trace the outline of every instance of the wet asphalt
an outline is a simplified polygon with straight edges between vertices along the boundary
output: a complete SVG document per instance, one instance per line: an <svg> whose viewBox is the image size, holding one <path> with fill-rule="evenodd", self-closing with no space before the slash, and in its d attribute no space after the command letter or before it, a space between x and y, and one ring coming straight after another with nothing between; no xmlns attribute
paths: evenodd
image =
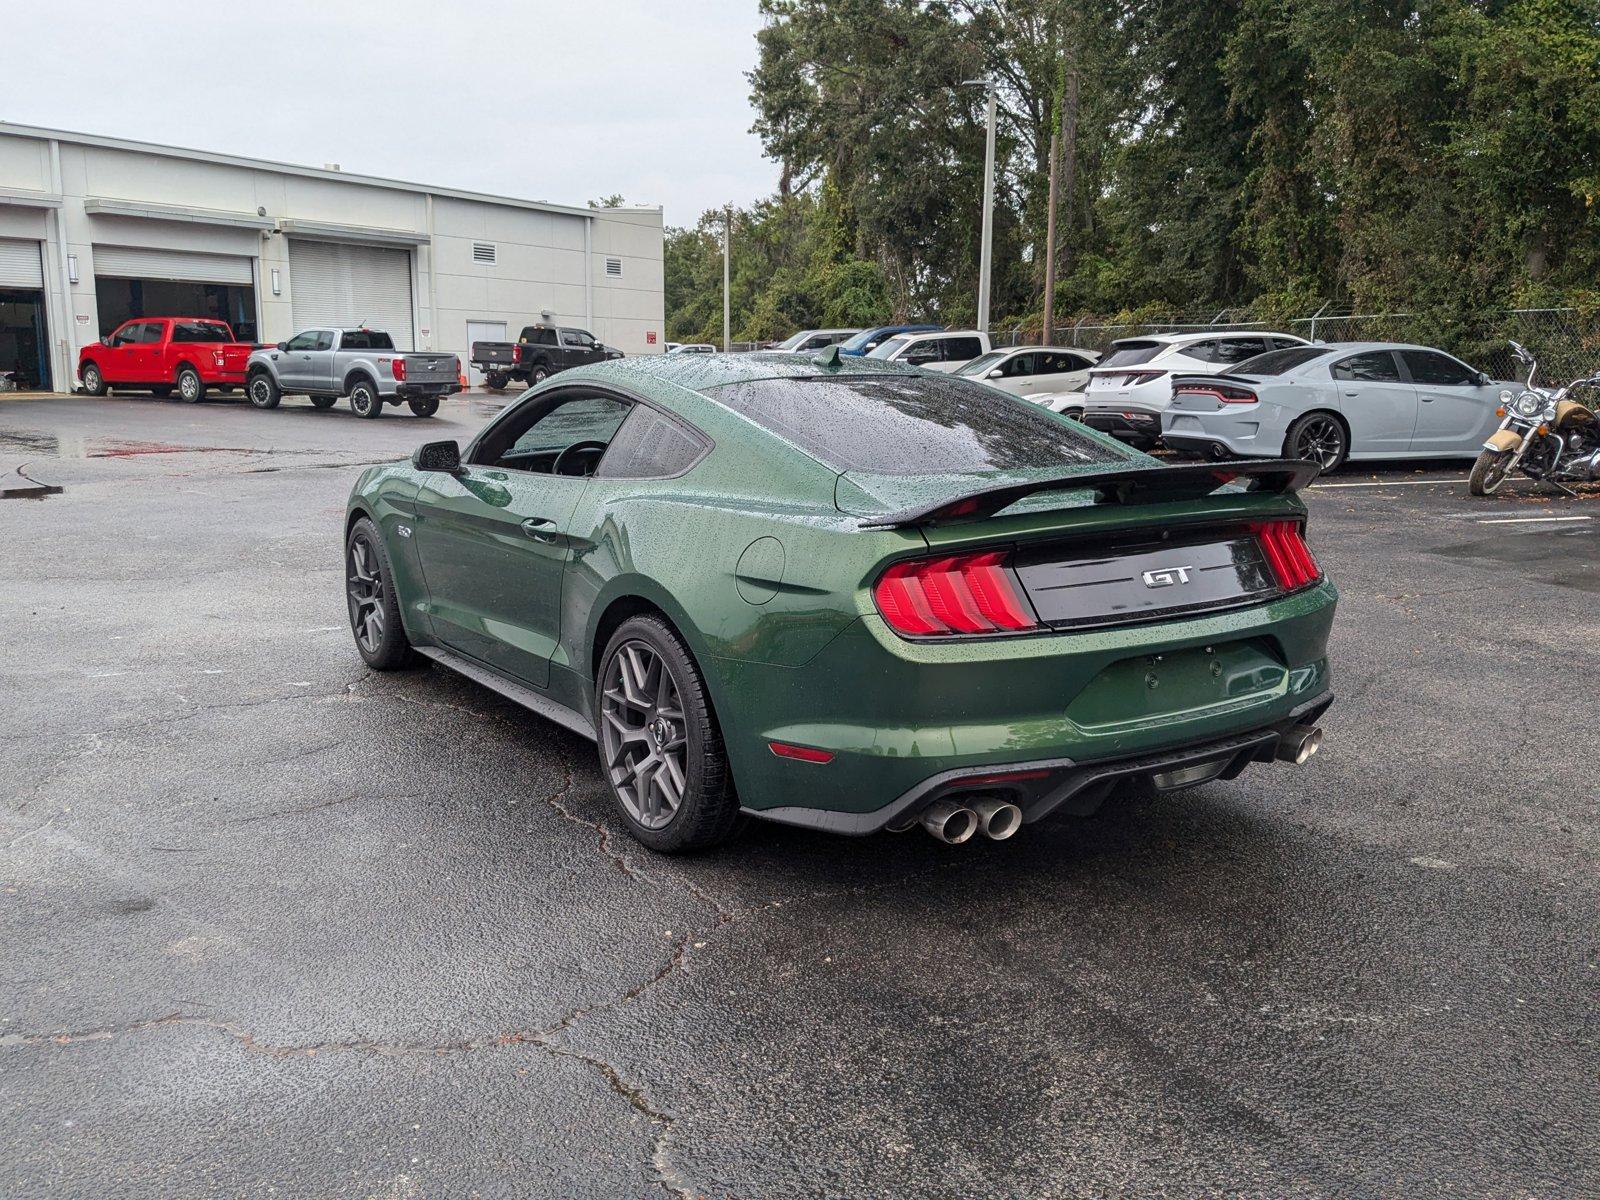
<svg viewBox="0 0 1600 1200"><path fill-rule="evenodd" d="M1464 467L1345 471L1310 490L1312 546L1342 589L1326 750L1305 767L1257 766L1240 779L1030 827L1009 843L946 847L919 833L849 842L765 825L702 859L655 858L619 833L589 745L440 668L377 676L353 652L341 595L340 514L360 463L400 457L423 439L470 435L490 414L482 400L451 400L434 420L282 407L80 398L0 402L0 475L18 467L60 494L0 501L0 1195L333 1197L1576 1196L1600 1194L1596 914L1600 496L1468 498Z"/></svg>

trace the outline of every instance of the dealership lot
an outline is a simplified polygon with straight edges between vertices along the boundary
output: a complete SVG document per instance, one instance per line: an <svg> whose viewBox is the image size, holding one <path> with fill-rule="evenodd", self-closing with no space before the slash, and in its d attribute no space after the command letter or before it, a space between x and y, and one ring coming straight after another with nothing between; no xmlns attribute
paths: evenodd
<svg viewBox="0 0 1600 1200"><path fill-rule="evenodd" d="M919 833L848 842L761 824L716 855L652 858L617 831L590 745L439 669L378 677L361 667L346 628L339 549L344 498L360 464L397 458L425 439L470 436L496 405L467 396L424 421L399 410L372 422L293 399L276 411L126 398L0 401L0 465L62 492L0 502L4 805L0 807L0 1077L1 1195L643 1195L1582 1194L1596 1190L1596 850L1593 687L1600 661L1600 493L1555 499L1520 482L1492 501L1470 501L1461 467L1342 472L1310 490L1312 544L1342 592L1326 750L1304 768L1260 767L1234 782L1122 805L1088 822L1041 822L1009 842L946 847Z"/></svg>

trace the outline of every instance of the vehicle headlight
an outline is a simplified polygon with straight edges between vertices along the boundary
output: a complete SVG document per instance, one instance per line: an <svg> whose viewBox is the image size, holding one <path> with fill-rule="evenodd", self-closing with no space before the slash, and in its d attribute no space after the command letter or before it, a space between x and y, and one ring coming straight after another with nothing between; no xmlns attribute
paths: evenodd
<svg viewBox="0 0 1600 1200"><path fill-rule="evenodd" d="M1514 393L1509 389L1504 389L1499 392L1498 401L1501 406L1510 407L1515 399Z"/></svg>
<svg viewBox="0 0 1600 1200"><path fill-rule="evenodd" d="M1516 401L1515 411L1520 415L1526 417L1532 417L1539 414L1546 405L1546 399L1533 391L1525 391Z"/></svg>

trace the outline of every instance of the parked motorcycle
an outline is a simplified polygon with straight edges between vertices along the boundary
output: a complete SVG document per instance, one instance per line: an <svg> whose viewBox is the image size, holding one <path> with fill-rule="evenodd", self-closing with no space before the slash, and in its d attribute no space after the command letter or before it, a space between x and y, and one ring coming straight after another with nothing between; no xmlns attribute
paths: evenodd
<svg viewBox="0 0 1600 1200"><path fill-rule="evenodd" d="M1473 496L1491 496L1512 473L1519 470L1530 479L1547 482L1569 494L1574 494L1568 484L1600 481L1600 417L1570 396L1582 387L1600 387L1600 375L1580 379L1560 389L1536 387L1537 359L1515 340L1510 342L1515 359L1529 369L1527 385L1521 390L1502 390L1498 412L1504 419L1498 431L1487 440L1470 473L1469 490Z"/></svg>

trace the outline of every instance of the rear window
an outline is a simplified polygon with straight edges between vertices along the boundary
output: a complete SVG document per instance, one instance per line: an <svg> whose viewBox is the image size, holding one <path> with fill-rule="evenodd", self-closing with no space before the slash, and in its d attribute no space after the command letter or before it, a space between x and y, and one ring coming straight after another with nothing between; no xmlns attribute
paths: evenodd
<svg viewBox="0 0 1600 1200"><path fill-rule="evenodd" d="M983 385L953 377L855 376L755 380L706 389L706 394L798 446L836 470L898 475L943 474L1120 462L1122 455L1028 402L1010 399Z"/></svg>
<svg viewBox="0 0 1600 1200"><path fill-rule="evenodd" d="M1132 365L1148 362L1160 351L1165 348L1166 343L1149 340L1123 340L1113 343L1113 352L1097 363L1097 367L1112 367Z"/></svg>
<svg viewBox="0 0 1600 1200"><path fill-rule="evenodd" d="M189 322L179 321L173 325L172 341L188 343L232 343L234 339L229 327L221 323L207 322Z"/></svg>
<svg viewBox="0 0 1600 1200"><path fill-rule="evenodd" d="M1327 353L1326 348L1310 347L1294 347L1287 349L1270 351L1245 360L1231 369L1230 374L1265 376L1275 376L1283 374Z"/></svg>
<svg viewBox="0 0 1600 1200"><path fill-rule="evenodd" d="M394 350L394 344L390 336L386 332L373 330L344 331L341 342L341 348L345 350Z"/></svg>

